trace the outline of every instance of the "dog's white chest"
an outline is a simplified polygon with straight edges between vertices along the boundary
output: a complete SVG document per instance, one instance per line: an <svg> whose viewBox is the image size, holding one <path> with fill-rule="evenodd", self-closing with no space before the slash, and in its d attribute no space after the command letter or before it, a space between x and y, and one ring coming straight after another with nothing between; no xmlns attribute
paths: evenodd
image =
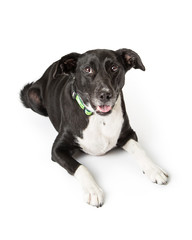
<svg viewBox="0 0 192 240"><path fill-rule="evenodd" d="M111 114L106 116L101 116L97 114L90 116L89 123L87 127L83 132L83 138L77 138L77 141L80 146L84 152L89 154L92 155L102 155L104 154L116 146L117 141L120 135L124 119L123 118L122 110L121 105L121 98L119 97L113 109Z"/></svg>

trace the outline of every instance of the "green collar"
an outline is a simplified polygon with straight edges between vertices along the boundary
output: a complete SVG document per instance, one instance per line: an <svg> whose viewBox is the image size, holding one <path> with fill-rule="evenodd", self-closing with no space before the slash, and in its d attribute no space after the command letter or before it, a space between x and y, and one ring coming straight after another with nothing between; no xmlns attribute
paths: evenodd
<svg viewBox="0 0 192 240"><path fill-rule="evenodd" d="M93 112L87 109L83 101L79 95L80 94L77 94L74 90L72 93L72 98L76 100L81 109L83 109L85 114L88 116L89 116L93 114Z"/></svg>

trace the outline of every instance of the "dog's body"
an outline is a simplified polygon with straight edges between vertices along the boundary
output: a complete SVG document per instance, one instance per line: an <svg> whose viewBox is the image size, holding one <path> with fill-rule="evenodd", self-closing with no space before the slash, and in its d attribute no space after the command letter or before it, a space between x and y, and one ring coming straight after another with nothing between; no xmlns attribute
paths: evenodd
<svg viewBox="0 0 192 240"><path fill-rule="evenodd" d="M148 158L137 142L137 136L130 126L125 107L122 90L125 79L125 73L133 67L137 69L145 70L140 57L133 51L126 49L121 49L117 51L103 50L95 50L87 52L83 54L72 53L63 57L48 68L40 80L34 83L26 85L21 92L21 98L25 106L30 108L41 115L48 116L58 133L52 149L52 159L57 162L80 181L85 192L85 200L90 204L98 207L103 204L103 193L94 180L88 170L73 158L74 151L79 149L91 155L102 155L116 147L121 147L136 156L140 166L153 182L163 184L167 182L167 175Z"/></svg>

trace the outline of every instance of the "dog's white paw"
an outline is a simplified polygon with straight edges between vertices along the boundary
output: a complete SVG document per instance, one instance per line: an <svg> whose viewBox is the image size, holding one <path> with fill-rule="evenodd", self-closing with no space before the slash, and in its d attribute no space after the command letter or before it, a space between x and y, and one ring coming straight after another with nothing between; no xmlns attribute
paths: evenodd
<svg viewBox="0 0 192 240"><path fill-rule="evenodd" d="M104 195L102 189L97 186L93 186L91 187L87 188L89 189L84 189L84 198L85 202L93 206L100 207L103 205L104 201Z"/></svg>
<svg viewBox="0 0 192 240"><path fill-rule="evenodd" d="M153 165L148 168L143 170L143 173L146 174L149 179L154 183L161 184L159 185L166 184L167 184L168 180L168 174L166 172L156 165Z"/></svg>

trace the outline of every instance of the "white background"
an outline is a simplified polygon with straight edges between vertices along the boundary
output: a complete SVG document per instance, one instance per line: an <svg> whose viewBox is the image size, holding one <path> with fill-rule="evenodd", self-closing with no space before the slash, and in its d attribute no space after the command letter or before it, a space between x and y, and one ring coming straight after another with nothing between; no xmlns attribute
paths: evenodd
<svg viewBox="0 0 192 240"><path fill-rule="evenodd" d="M0 236L1 240L14 239L58 239L90 239L130 239L134 240L147 239L192 239L191 224L192 206L191 188L192 178L191 140L192 132L192 124L191 105L192 101L191 88L192 77L191 70L192 63L191 10L190 1L185 0L179 1L149 1L125 1L121 0L115 1L57 1L26 1L22 0L12 1L8 0L0 3L0 21L1 27L0 62L1 72L0 76L1 142L0 177ZM141 57L146 68L146 72L134 69L127 73L124 91L127 109L132 126L136 131L142 144L156 163L163 167L170 174L170 183L165 186L159 186L150 182L141 172L134 161L122 150L114 151L103 157L80 156L80 161L88 167L105 193L106 199L104 206L98 209L87 205L83 202L81 189L77 181L58 165L51 161L51 147L57 133L47 118L38 115L22 106L19 99L19 90L27 83L37 80L51 63L68 53L75 51L81 53L94 48L105 48L110 49L129 48L137 52Z"/></svg>

